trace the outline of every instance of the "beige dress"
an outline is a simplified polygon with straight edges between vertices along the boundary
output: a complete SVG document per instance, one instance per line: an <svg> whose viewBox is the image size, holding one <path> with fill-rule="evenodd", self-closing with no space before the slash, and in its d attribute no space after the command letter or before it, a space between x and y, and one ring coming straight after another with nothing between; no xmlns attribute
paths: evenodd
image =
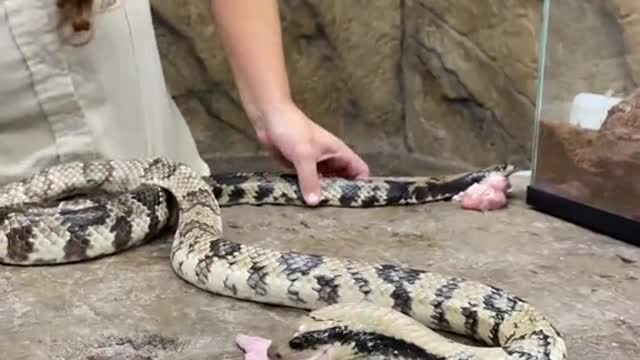
<svg viewBox="0 0 640 360"><path fill-rule="evenodd" d="M76 160L102 158L118 159L163 156L188 164L203 175L209 174L209 169L199 155L190 130L168 93L163 75L152 24L149 0L96 0L99 12L94 40L83 47L73 47L62 42L56 27L58 16L54 0L0 0L0 184L24 177L46 166Z"/></svg>

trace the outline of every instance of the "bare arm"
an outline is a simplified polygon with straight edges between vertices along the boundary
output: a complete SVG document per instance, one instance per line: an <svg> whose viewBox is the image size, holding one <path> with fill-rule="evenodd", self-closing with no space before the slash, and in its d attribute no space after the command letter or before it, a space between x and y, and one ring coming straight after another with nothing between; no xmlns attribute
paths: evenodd
<svg viewBox="0 0 640 360"><path fill-rule="evenodd" d="M278 4L276 0L211 0L212 14L219 26L220 33L244 107L251 121L258 131L263 130L265 119L270 117L270 113L280 112L282 108L292 106L292 102L284 57Z"/></svg>
<svg viewBox="0 0 640 360"><path fill-rule="evenodd" d="M223 42L245 110L256 131L259 139L271 152L275 158L281 160L284 164L295 168L306 200L309 205L316 205L321 197L321 187L319 174L352 178L369 176L368 165L343 142L308 118L295 104L291 96L285 63L279 14L277 0L211 0L212 14L218 25Z"/></svg>

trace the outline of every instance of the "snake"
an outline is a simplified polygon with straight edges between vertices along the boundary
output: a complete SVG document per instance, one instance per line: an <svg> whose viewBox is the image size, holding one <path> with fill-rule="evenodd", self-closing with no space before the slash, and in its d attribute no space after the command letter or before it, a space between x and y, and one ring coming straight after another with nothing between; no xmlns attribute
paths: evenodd
<svg viewBox="0 0 640 360"><path fill-rule="evenodd" d="M306 310L298 328L283 344L274 344L269 353L270 359L375 359L470 360L474 359L543 360L566 360L567 352L563 338L551 321L523 299L490 284L399 265L367 262L352 258L300 252L293 250L282 251L237 242L223 237L221 207L237 205L305 205L296 174L257 172L200 175L187 165L162 157L136 159L96 159L55 164L0 187L0 263L6 266L58 265L102 258L148 243L167 231L172 237L169 259L174 273L189 284L204 291L238 300ZM323 178L321 206L364 208L383 206L421 204L447 200L491 174L512 174L515 167L507 163L455 175L414 177L372 177L365 179ZM474 341L479 345L467 345L446 337L446 333L457 334ZM311 352L315 357L300 357Z"/></svg>

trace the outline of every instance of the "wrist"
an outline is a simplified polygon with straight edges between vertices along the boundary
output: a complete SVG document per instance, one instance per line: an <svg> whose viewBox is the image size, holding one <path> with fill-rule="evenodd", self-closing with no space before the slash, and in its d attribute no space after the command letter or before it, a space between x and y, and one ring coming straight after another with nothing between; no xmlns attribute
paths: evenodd
<svg viewBox="0 0 640 360"><path fill-rule="evenodd" d="M250 121L257 132L265 131L281 121L290 121L297 118L301 118L298 116L292 116L300 112L300 111L292 99L288 98L282 98L284 99L273 100L264 105L260 106L252 104L245 106L247 115Z"/></svg>
<svg viewBox="0 0 640 360"><path fill-rule="evenodd" d="M310 120L291 99L290 101L276 102L262 108L257 112L251 121L259 141L264 145L273 145L274 137L278 138L286 134L297 134L304 137L310 129Z"/></svg>

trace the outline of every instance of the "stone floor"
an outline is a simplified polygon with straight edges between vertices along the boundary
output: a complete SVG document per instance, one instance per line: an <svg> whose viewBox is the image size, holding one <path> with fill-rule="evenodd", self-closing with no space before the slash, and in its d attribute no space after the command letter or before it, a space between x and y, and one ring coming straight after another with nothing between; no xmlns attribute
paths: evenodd
<svg viewBox="0 0 640 360"><path fill-rule="evenodd" d="M464 211L452 203L439 203L423 206L366 210L307 209L276 207L237 207L224 209L226 233L229 238L279 249L294 248L298 250L405 264L489 282L526 298L550 317L566 337L571 359L592 360L630 360L640 357L640 249L585 230L528 209L523 200L524 181L515 179L515 193L509 209L487 214ZM175 276L168 264L168 240L159 240L152 244L108 258L76 265L42 268L0 268L0 352L2 360L79 359L242 359L234 344L234 336L240 332L267 337L280 336L298 313L290 310L265 306L212 295L196 289Z"/></svg>

